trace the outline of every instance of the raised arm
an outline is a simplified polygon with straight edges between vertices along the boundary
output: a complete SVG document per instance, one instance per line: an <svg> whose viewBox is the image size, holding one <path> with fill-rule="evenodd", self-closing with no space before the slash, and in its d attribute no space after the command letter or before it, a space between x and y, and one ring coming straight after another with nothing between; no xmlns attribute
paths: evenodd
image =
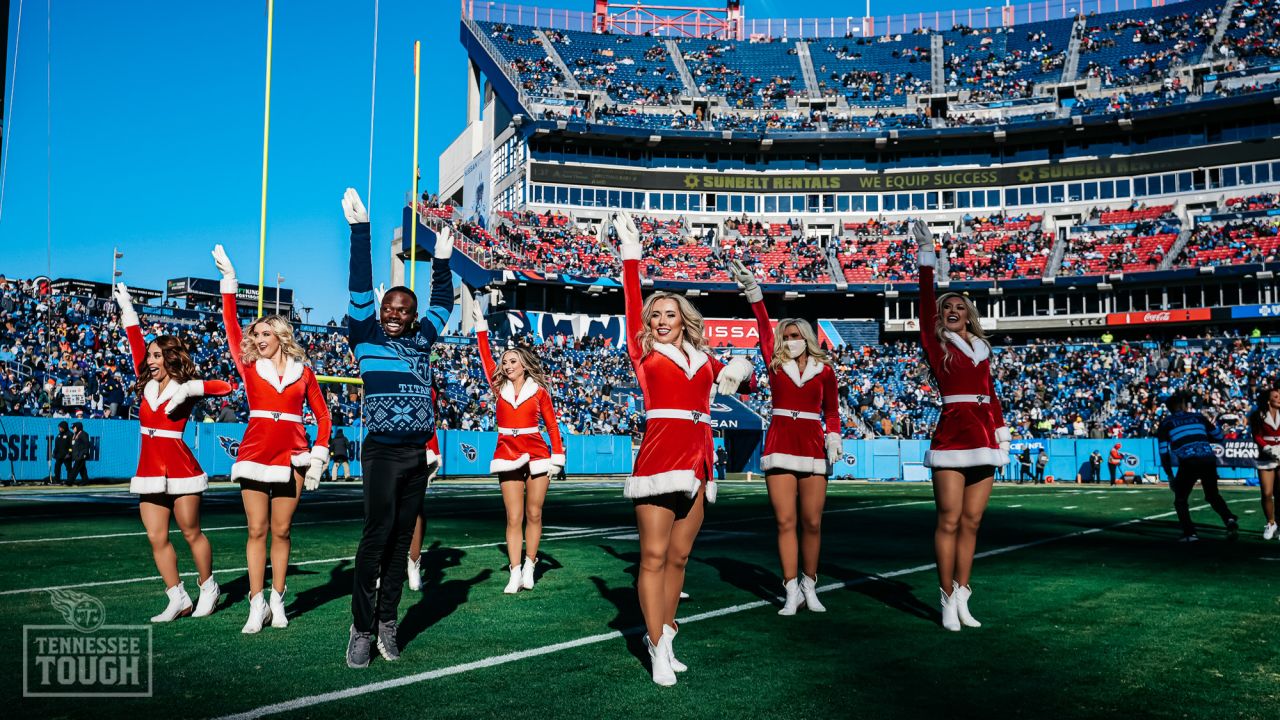
<svg viewBox="0 0 1280 720"><path fill-rule="evenodd" d="M497 369L497 365L493 357L488 335L487 321L481 320L482 325L476 325L477 331L478 350L485 376L486 383L489 383Z"/></svg>
<svg viewBox="0 0 1280 720"><path fill-rule="evenodd" d="M139 326L139 319L133 306L131 298L124 283L118 283L113 289L113 296L120 309L120 322L125 331L129 344L135 375L145 360L146 350L146 343Z"/></svg>
<svg viewBox="0 0 1280 720"><path fill-rule="evenodd" d="M919 269L919 288L920 296L918 312L921 341L932 366L938 367L944 353L934 333L937 320L936 298L934 284L934 271L937 264L937 256L932 235L924 221L916 220L912 225L911 231L919 247L918 265Z"/></svg>
<svg viewBox="0 0 1280 720"><path fill-rule="evenodd" d="M639 267L642 250L638 231L629 215L622 213L614 213L612 220L618 239L623 268L623 284L625 311L626 348L636 373L639 377L641 359L643 355L643 349L636 340L643 329L641 285Z"/></svg>
<svg viewBox="0 0 1280 720"><path fill-rule="evenodd" d="M761 352L767 368L772 363L774 343L773 331L766 307L763 302L763 294L753 273L736 259L729 262L729 272L750 303L757 322Z"/></svg>
<svg viewBox="0 0 1280 720"><path fill-rule="evenodd" d="M430 304L421 324L419 332L428 343L434 342L442 333L454 308L454 290L450 260L453 250L454 242L452 233L447 227L443 227L437 232L432 264L432 272Z"/></svg>
<svg viewBox="0 0 1280 720"><path fill-rule="evenodd" d="M242 332L237 313L237 301L238 281L232 264L222 245L217 244L212 253L216 265L221 275L220 290L222 301L222 313L228 349L237 370L242 378L246 377L246 368L243 362L242 341Z"/></svg>
<svg viewBox="0 0 1280 720"><path fill-rule="evenodd" d="M348 330L349 342L352 348L377 336L381 331L376 314L376 307L373 289L369 216L356 191L348 187L342 201L342 207L350 228L350 238Z"/></svg>

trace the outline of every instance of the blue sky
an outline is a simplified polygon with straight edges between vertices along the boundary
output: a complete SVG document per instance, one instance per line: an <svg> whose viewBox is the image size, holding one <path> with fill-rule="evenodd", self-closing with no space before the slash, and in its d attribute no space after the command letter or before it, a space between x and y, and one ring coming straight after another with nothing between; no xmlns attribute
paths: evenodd
<svg viewBox="0 0 1280 720"><path fill-rule="evenodd" d="M0 245L6 250L0 272L15 278L44 274L108 282L113 245L126 253L120 265L129 284L162 289L165 279L182 276L217 277L209 253L215 243L225 244L243 282L257 282L266 24L265 0L209 3L138 0L122 3L63 0L48 7L50 0L12 0L9 28L9 77L5 78L7 164L0 218ZM364 197L369 179L369 133L374 17L374 0L278 0L275 8L266 263L267 283L281 272L301 305L313 307L312 322L323 322L344 312L348 253L346 225L339 204L344 188L354 185ZM380 0L372 203L375 281L388 279L388 246L412 175L412 42L424 43L420 156L423 189L435 190L437 157L465 126L465 55L458 40L460 5L454 1ZM746 17L808 17L861 14L864 2L747 2ZM590 0L527 1L523 4L590 11ZM957 0L921 0L913 11L979 5ZM891 7L879 0L871 8L878 15Z"/></svg>

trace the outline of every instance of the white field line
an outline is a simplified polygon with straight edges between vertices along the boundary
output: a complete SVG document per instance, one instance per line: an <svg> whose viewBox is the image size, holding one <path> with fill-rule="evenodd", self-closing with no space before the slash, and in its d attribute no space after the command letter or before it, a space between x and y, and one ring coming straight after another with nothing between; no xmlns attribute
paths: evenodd
<svg viewBox="0 0 1280 720"><path fill-rule="evenodd" d="M241 713L224 716L216 720L245 720L298 710L322 704L506 664L621 638L627 634L638 634L644 628L632 628L625 631L614 631L502 655L331 692L301 697L252 709ZM995 549L976 554L974 559L994 556L1049 543L1104 531L1136 523L1162 518L1176 514L1172 511L1158 514ZM826 592L899 576L928 571L937 567L934 562L818 587L817 592ZM773 601L757 600L681 618L681 624L699 622L773 605ZM1192 509L1199 510L1209 507L1204 505Z"/></svg>

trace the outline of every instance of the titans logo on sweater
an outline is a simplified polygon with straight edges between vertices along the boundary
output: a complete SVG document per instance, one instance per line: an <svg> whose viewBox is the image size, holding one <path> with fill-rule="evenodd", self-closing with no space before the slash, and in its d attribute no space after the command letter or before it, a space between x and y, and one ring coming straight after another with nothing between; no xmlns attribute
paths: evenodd
<svg viewBox="0 0 1280 720"><path fill-rule="evenodd" d="M423 446L434 432L434 406L431 393L432 371L429 358L432 346L441 333L454 306L454 289L448 260L433 260L429 306L417 329L394 339L386 335L377 316L377 305L373 290L369 223L351 225L349 341L359 366L365 390L365 421L369 439L388 444Z"/></svg>

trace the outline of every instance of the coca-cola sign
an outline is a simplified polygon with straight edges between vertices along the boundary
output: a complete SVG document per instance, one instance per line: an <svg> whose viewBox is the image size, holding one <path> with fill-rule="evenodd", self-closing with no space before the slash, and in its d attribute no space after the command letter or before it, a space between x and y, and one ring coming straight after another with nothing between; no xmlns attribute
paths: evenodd
<svg viewBox="0 0 1280 720"><path fill-rule="evenodd" d="M1107 316L1107 325L1133 325L1194 322L1209 320L1211 315L1210 310L1205 308L1167 310L1157 311L1144 311L1121 313L1112 313Z"/></svg>

